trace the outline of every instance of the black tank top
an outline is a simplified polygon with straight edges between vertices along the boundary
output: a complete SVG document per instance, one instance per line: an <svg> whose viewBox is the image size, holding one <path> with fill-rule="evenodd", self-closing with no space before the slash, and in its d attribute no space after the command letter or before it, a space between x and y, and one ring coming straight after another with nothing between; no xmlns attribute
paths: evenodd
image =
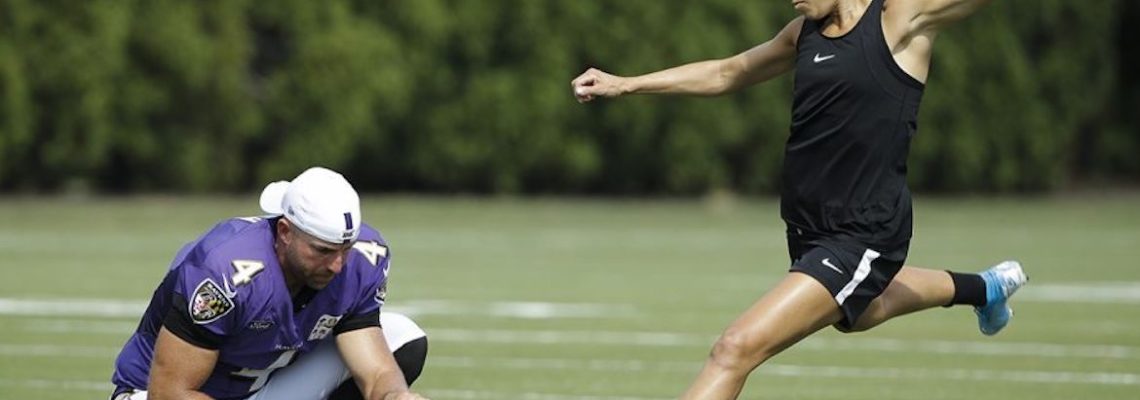
<svg viewBox="0 0 1140 400"><path fill-rule="evenodd" d="M881 21L884 0L873 0L852 31L838 38L824 37L821 31L823 21L805 20L798 40L791 131L786 147L782 180L781 214L790 231L835 238L849 237L869 246L892 246L905 243L911 236L912 213L906 179L906 164L910 140L917 128L916 120L924 85L902 70L894 60L883 33Z"/></svg>

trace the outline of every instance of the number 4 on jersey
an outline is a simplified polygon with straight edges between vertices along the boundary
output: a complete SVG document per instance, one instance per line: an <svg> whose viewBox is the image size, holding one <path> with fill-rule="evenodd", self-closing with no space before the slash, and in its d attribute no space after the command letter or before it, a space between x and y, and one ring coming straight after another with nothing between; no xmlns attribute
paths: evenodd
<svg viewBox="0 0 1140 400"><path fill-rule="evenodd" d="M380 261L388 255L388 248L376 242L356 242L353 246L353 248L361 253L373 266L377 266Z"/></svg>
<svg viewBox="0 0 1140 400"><path fill-rule="evenodd" d="M238 286L250 283L253 277L264 269L264 265L261 261L251 260L235 260L231 262L236 272L232 276L233 283Z"/></svg>

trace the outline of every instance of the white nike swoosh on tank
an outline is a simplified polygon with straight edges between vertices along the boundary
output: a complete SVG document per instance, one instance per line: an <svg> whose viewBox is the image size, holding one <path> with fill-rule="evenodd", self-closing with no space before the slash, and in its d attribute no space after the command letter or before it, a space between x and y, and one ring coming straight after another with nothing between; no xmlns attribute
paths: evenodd
<svg viewBox="0 0 1140 400"><path fill-rule="evenodd" d="M819 63L836 57L835 53L830 55L825 56L821 56L818 52L813 59L814 63Z"/></svg>

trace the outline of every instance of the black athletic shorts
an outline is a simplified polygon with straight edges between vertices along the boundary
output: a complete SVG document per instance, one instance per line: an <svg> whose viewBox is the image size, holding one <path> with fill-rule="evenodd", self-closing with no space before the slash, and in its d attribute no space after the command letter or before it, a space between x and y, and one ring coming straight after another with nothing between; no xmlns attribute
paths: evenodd
<svg viewBox="0 0 1140 400"><path fill-rule="evenodd" d="M871 302L882 293L902 267L907 255L909 242L887 248L870 248L854 239L844 238L813 237L794 228L789 228L787 235L789 252L792 264L790 270L807 274L823 284L833 297L843 313L843 318L838 324L841 328L848 329L852 328Z"/></svg>

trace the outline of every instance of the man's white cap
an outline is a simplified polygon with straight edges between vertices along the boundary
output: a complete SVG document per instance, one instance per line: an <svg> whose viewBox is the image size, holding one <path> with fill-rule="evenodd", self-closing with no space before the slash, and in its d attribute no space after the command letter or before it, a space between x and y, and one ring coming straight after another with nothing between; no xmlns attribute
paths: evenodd
<svg viewBox="0 0 1140 400"><path fill-rule="evenodd" d="M268 184L263 191L260 198L260 207L267 213L274 215L282 215L301 230L322 240L333 243L342 243L356 240L360 230L361 218L359 196L352 186L341 174L322 167L313 167L303 172L291 181L279 181Z"/></svg>

